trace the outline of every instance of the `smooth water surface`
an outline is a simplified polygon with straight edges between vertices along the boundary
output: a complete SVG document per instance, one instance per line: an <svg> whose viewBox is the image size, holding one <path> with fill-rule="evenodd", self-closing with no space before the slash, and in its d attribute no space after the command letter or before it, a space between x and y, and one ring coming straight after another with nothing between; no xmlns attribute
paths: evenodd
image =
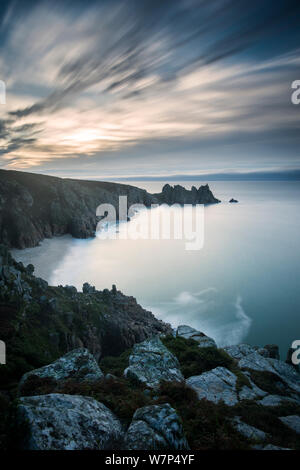
<svg viewBox="0 0 300 470"><path fill-rule="evenodd" d="M214 337L220 346L241 342L260 345L271 343L279 344L283 355L294 339L300 339L300 285L300 219L299 214L300 186L299 182L211 182L210 186L215 196L222 200L221 204L205 207L205 238L203 250L187 252L184 240L101 240L97 239L77 240L67 236L44 241L41 246L31 249L12 251L15 257L26 264L33 263L36 268L36 274L56 285L75 285L79 290L86 281L100 289L115 285L126 294L135 296L141 305L172 325L187 324L195 327ZM132 184L154 192L160 191L163 183L136 182ZM196 182L180 183L186 187L201 185ZM230 197L238 198L239 204L228 204Z"/></svg>

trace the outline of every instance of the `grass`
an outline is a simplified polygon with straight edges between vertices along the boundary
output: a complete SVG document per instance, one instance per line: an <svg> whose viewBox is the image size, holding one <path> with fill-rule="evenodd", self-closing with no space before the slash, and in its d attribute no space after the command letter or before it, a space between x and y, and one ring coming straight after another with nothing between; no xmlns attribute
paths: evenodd
<svg viewBox="0 0 300 470"><path fill-rule="evenodd" d="M107 356L102 359L99 364L101 369L105 374L108 373L112 374L118 377L122 377L123 375L124 370L128 367L129 363L129 357L131 353L132 349L132 348L125 350L120 356Z"/></svg>
<svg viewBox="0 0 300 470"><path fill-rule="evenodd" d="M167 348L178 358L180 364L180 368L185 378L195 375L199 375L204 372L211 370L217 367L224 367L229 369L234 368L235 362L224 350L211 347L203 348L199 348L198 343L192 339L187 339L180 337L174 337L170 335L162 339L162 341Z"/></svg>

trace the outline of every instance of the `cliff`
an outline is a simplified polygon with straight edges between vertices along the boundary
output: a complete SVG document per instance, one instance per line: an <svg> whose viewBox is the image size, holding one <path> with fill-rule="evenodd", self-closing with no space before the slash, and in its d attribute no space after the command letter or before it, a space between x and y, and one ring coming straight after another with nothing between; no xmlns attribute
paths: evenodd
<svg viewBox="0 0 300 470"><path fill-rule="evenodd" d="M83 292L78 292L75 287L69 286L52 287L44 280L34 276L34 269L33 265L24 266L13 259L5 246L0 246L0 339L6 343L7 365L0 368L0 385L12 383L20 378L20 375L35 367L39 367L48 363L65 353L79 347L85 347L99 360L102 356L119 354L138 342L150 337L154 334L171 332L170 326L156 319L152 313L142 308L133 297L126 296L116 289L98 291L86 282L83 287Z"/></svg>
<svg viewBox="0 0 300 470"><path fill-rule="evenodd" d="M109 203L114 206L118 217L119 195L127 196L128 206L139 202L149 208L151 204L163 203L170 204L177 203L206 204L219 202L213 195L207 186L201 186L198 190L194 188L190 191L178 185L173 188L167 184L161 193L153 195L142 189L133 186L115 183L67 179L15 171L0 170L0 242L10 247L21 248L37 246L42 239L70 233L75 238L86 238L94 236L97 223L96 208L103 203Z"/></svg>
<svg viewBox="0 0 300 470"><path fill-rule="evenodd" d="M220 348L212 338L186 325L179 326L175 331L138 305L135 299L124 295L116 289L98 291L87 283L83 284L83 293L70 286L51 287L43 280L34 276L34 267L15 262L5 246L0 246L0 333L7 346L7 365L0 365L0 449L73 450L125 449L134 450L299 449L300 397L300 377L297 367L279 360L278 346L255 347L243 344Z"/></svg>

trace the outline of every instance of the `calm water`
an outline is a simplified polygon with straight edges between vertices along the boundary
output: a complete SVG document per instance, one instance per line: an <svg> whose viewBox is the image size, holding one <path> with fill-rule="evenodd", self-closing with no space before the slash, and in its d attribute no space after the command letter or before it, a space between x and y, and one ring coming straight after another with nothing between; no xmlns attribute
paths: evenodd
<svg viewBox="0 0 300 470"><path fill-rule="evenodd" d="M26 264L33 263L36 268L36 274L46 279L52 284L75 285L79 290L86 281L101 289L115 285L126 294L134 295L143 306L173 325L188 324L215 338L220 346L244 341L252 344L263 345L267 343L279 344L283 355L294 339L300 339L300 290L299 286L300 272L300 219L299 214L300 186L299 182L213 182L209 185L222 204L205 207L205 240L203 249L196 251L185 251L185 242L180 240L101 240L97 239L75 240L68 236L44 241L39 247L13 252L15 257ZM153 192L160 191L163 183L151 183L137 182L133 184ZM240 204L228 204L230 197L238 198ZM185 183L184 187L189 187L193 184L200 186L197 182Z"/></svg>

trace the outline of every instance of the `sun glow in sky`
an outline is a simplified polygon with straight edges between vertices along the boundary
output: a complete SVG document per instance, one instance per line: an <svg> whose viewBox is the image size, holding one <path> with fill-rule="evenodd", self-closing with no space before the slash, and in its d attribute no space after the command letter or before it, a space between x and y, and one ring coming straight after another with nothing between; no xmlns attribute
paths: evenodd
<svg viewBox="0 0 300 470"><path fill-rule="evenodd" d="M281 0L271 7L271 2L214 0L205 4L199 0L154 2L129 0L123 1L51 2L38 0L25 2L3 1L0 12L0 32L2 43L0 54L0 78L6 82L6 105L0 105L0 155L2 168L28 170L67 176L80 172L83 176L92 174L107 177L117 176L188 174L236 169L241 171L295 169L300 168L299 147L300 108L291 104L291 84L298 76L300 61L300 34L296 19L299 12L298 2Z"/></svg>

